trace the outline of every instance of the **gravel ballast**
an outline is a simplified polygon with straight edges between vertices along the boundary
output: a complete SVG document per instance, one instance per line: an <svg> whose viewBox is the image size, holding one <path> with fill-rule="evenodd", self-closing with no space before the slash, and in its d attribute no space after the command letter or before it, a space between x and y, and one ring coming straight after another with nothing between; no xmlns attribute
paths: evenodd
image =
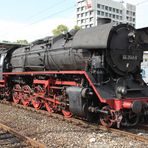
<svg viewBox="0 0 148 148"><path fill-rule="evenodd" d="M148 147L147 145L141 142L134 140L131 139L127 137L121 137L118 135L98 130L94 131L77 126L71 123L50 117L45 116L41 114L36 114L38 113L28 111L23 109L17 108L3 104L0 104L0 122L5 124L8 126L17 130L29 137L39 141L43 143L48 147L56 148L58 147L79 148L77 147L86 148L138 148L144 148Z"/></svg>

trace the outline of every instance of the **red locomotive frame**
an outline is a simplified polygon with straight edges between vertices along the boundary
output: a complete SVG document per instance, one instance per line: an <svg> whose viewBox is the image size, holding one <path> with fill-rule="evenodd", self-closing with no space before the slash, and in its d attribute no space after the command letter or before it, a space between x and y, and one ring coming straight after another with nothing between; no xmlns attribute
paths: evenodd
<svg viewBox="0 0 148 148"><path fill-rule="evenodd" d="M61 86L80 86L82 85L74 81L64 81L52 79L44 80L34 79L33 82L32 86L34 88L34 92L32 92L32 88L31 89L29 85L20 86L20 84L16 84L13 88L13 100L16 104L21 102L24 106L28 106L31 102L35 109L39 109L43 106L45 106L48 112L51 112L58 111L62 112L65 117L70 117L73 115L72 114L69 110L65 109L60 110L59 111L58 106L63 106L63 104L57 98L55 91L58 90L62 89ZM24 75L28 75L32 76L37 75L50 75L55 74L72 75L76 74L77 75L81 75L85 76L85 77L89 83L90 87L92 88L100 102L104 104L108 105L113 109L109 110L114 113L115 112L124 109L131 109L133 105L133 102L137 100L138 102L139 100L143 103L148 103L148 98L130 98L122 99L112 98L108 99L102 98L100 94L94 85L87 72L85 71L42 71L38 72L21 72L3 73L4 80L0 80L0 84L1 96L8 96L11 94L4 89L8 86L6 86L8 77L19 75L19 76ZM52 95L48 93L52 90ZM112 124L111 122L108 126L109 126L113 125ZM104 125L107 125L104 123L103 121ZM6 91L2 91L2 90L4 90ZM103 109L106 110L106 109L107 108ZM118 119L113 119L116 120Z"/></svg>

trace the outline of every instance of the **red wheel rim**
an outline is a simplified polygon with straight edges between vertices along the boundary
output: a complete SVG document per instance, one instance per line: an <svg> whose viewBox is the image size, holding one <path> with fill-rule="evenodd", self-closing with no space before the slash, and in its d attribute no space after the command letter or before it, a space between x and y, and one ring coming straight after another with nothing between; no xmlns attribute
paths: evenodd
<svg viewBox="0 0 148 148"><path fill-rule="evenodd" d="M13 100L15 104L18 104L20 101L20 94L18 92L14 92L13 96Z"/></svg>
<svg viewBox="0 0 148 148"><path fill-rule="evenodd" d="M106 106L101 109L104 111L108 111L110 114L105 115L107 114L101 114L100 119L101 124L104 126L110 128L108 127L113 127L115 123L115 119L114 114L113 114L108 106Z"/></svg>
<svg viewBox="0 0 148 148"><path fill-rule="evenodd" d="M49 102L45 102L45 106L47 111L51 113L54 112Z"/></svg>
<svg viewBox="0 0 148 148"><path fill-rule="evenodd" d="M22 103L24 106L28 106L30 103L30 98L28 98L28 97L25 93L23 96Z"/></svg>
<svg viewBox="0 0 148 148"><path fill-rule="evenodd" d="M38 110L42 107L42 103L40 99L38 98L33 98L32 100L32 104L36 110Z"/></svg>
<svg viewBox="0 0 148 148"><path fill-rule="evenodd" d="M31 88L27 85L26 84L23 88L23 92L24 90L23 94L22 103L24 106L28 106L30 103L31 99L30 95L31 91Z"/></svg>
<svg viewBox="0 0 148 148"><path fill-rule="evenodd" d="M13 94L13 100L15 104L18 104L20 101L22 97L21 88L22 87L18 84L16 84L13 89L14 93Z"/></svg>
<svg viewBox="0 0 148 148"><path fill-rule="evenodd" d="M72 113L68 111L62 110L62 112L64 116L64 117L68 118L72 117Z"/></svg>

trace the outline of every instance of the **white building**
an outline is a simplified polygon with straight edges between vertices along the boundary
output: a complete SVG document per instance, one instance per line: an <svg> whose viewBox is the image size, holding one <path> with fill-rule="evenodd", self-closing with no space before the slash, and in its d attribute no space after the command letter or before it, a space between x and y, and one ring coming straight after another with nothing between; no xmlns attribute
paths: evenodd
<svg viewBox="0 0 148 148"><path fill-rule="evenodd" d="M100 18L109 18L113 21L118 23L128 23L132 25L133 26L135 26L136 20L136 6L128 3L114 1L112 0L77 0L77 25L83 28L87 28L98 25L97 24L97 19Z"/></svg>
<svg viewBox="0 0 148 148"><path fill-rule="evenodd" d="M141 65L142 70L142 74L143 78L147 84L148 82L148 52L144 52L143 59L143 61Z"/></svg>

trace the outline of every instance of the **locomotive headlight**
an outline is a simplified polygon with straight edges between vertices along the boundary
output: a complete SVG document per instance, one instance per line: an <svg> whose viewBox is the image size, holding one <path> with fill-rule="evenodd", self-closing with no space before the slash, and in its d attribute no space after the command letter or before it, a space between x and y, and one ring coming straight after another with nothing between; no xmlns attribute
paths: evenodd
<svg viewBox="0 0 148 148"><path fill-rule="evenodd" d="M127 89L123 86L118 86L116 92L117 90L117 93L124 95L128 94L127 93Z"/></svg>

